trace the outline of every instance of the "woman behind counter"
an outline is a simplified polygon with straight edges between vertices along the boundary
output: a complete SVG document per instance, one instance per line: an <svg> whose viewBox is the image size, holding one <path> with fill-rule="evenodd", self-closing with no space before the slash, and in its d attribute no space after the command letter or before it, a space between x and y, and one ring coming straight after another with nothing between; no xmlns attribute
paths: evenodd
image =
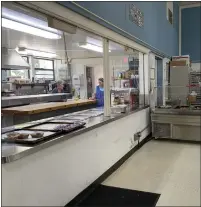
<svg viewBox="0 0 201 207"><path fill-rule="evenodd" d="M97 106L99 107L104 106L104 80L103 78L99 78L98 81L98 86L96 86L96 92L93 96L92 99L96 100L97 102Z"/></svg>
<svg viewBox="0 0 201 207"><path fill-rule="evenodd" d="M64 88L63 90L64 86L62 81L58 81L55 88L52 90L52 93L64 93Z"/></svg>

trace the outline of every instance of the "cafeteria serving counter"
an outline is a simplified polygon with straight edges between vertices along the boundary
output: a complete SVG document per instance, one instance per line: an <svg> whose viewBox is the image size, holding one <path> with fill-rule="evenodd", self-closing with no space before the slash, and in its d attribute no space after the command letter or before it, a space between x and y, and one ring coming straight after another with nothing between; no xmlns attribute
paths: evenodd
<svg viewBox="0 0 201 207"><path fill-rule="evenodd" d="M154 138L172 139L176 140L195 141L200 142L201 140L201 112L200 108L196 109L189 109L189 107L187 108L176 109L170 108L157 108L153 110L152 111L151 115L152 125L152 134Z"/></svg>
<svg viewBox="0 0 201 207"><path fill-rule="evenodd" d="M65 206L71 200L90 185L99 177L110 168L139 143L133 139L136 132L142 131L139 144L150 134L150 113L149 106L145 106L137 109L130 109L124 114L115 114L110 117L105 118L101 115L90 118L87 122L86 127L71 133L58 136L45 142L40 143L34 146L29 146L2 143L2 160L5 164L2 165L2 206ZM15 128L25 127L19 125Z"/></svg>
<svg viewBox="0 0 201 207"><path fill-rule="evenodd" d="M76 120L85 121L86 123L85 127L69 134L65 134L61 136L61 135L49 140L49 141L42 142L34 146L20 146L19 144L15 144L11 143L7 144L4 141L2 144L2 163L6 163L14 161L30 154L34 152L37 152L41 147L41 149L46 146L46 147L61 141L65 138L65 140L93 129L99 127L123 117L127 116L130 114L135 113L147 107L141 107L138 109L133 109L127 108L127 112L122 114L120 113L115 113L110 117L104 117L103 114L103 108L95 108L78 112L67 114L63 116L52 117L35 121L25 123L18 125L11 126L3 128L2 129L2 133L7 133L16 130L24 129L33 127L33 126L45 123L58 123L57 121L61 120L65 119L61 117L63 117L71 119L72 115L76 122ZM89 118L86 118L85 114L89 114L90 113L92 114L87 116ZM58 120L56 121L54 121L56 118Z"/></svg>
<svg viewBox="0 0 201 207"><path fill-rule="evenodd" d="M96 106L96 101L92 100L66 100L68 101L57 102L39 103L21 106L14 107L2 108L2 115L3 113L2 122L2 127L5 127L19 124L27 122L34 121L42 119L60 115L77 111L85 110Z"/></svg>

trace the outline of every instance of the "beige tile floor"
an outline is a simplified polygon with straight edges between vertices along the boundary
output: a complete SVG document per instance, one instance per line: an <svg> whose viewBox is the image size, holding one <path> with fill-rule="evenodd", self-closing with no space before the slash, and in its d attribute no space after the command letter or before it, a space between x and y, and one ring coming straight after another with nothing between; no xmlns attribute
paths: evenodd
<svg viewBox="0 0 201 207"><path fill-rule="evenodd" d="M161 194L157 206L200 206L200 144L192 144L168 142L152 140L146 144L131 157L103 183L105 185L124 188L157 193Z"/></svg>

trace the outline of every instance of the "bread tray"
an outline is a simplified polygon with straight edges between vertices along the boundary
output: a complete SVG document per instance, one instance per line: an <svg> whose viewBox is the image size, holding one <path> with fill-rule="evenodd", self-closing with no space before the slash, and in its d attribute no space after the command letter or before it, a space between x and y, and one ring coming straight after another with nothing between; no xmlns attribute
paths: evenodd
<svg viewBox="0 0 201 207"><path fill-rule="evenodd" d="M39 131L43 133L44 133L42 137L34 138L33 139L30 135L29 138L21 139L11 139L7 138L7 136L10 132L3 134L2 135L2 141L9 143L23 144L30 145L36 144L45 140L47 140L54 137L55 136L59 134L59 132L52 132L44 131L46 132ZM15 132L27 134L31 134L36 131L28 130L16 130L12 132Z"/></svg>

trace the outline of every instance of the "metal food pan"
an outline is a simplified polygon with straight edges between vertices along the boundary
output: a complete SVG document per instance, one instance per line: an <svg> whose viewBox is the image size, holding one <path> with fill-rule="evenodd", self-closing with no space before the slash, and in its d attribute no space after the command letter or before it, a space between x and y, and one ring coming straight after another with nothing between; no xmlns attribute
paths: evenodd
<svg viewBox="0 0 201 207"><path fill-rule="evenodd" d="M44 132L40 131L43 133L44 133L42 137L35 138L29 137L25 139L17 139L11 140L13 139L8 139L7 135L10 133L8 133L2 134L2 141L8 142L8 143L25 144L32 145L30 144L35 144L42 141L49 139L57 135L59 133L55 132L43 131ZM18 131L13 131L15 132L27 134L31 134L30 135L34 132L36 131L26 130L16 130ZM38 132L40 132L39 130Z"/></svg>
<svg viewBox="0 0 201 207"><path fill-rule="evenodd" d="M91 117L98 116L103 114L103 112L99 111L88 111L86 112L81 113L78 115L90 116Z"/></svg>
<svg viewBox="0 0 201 207"><path fill-rule="evenodd" d="M84 114L87 112L83 113L85 112L77 114L72 114L69 116L76 117L83 117L88 118L89 116L89 114Z"/></svg>
<svg viewBox="0 0 201 207"><path fill-rule="evenodd" d="M92 108L94 109L89 109L89 111L96 111L103 112L105 110L102 108Z"/></svg>
<svg viewBox="0 0 201 207"><path fill-rule="evenodd" d="M73 122L78 121L80 120L73 117L70 118L66 116L61 117L57 118L56 118L51 121L58 120L66 120L70 122Z"/></svg>
<svg viewBox="0 0 201 207"><path fill-rule="evenodd" d="M78 122L80 123L75 124L77 125L69 124L69 128L65 128L67 129L64 128L60 130L64 133L68 133L74 131L78 129L83 128L86 123L82 122Z"/></svg>
<svg viewBox="0 0 201 207"><path fill-rule="evenodd" d="M76 115L70 115L72 116L68 116L67 119L75 120L82 121L83 121L89 118L89 116L82 116L78 115L80 116ZM66 119L66 118L65 117L65 119Z"/></svg>
<svg viewBox="0 0 201 207"><path fill-rule="evenodd" d="M72 124L76 122L76 120L60 119L55 119L48 122L51 123L61 123L68 124ZM78 121L79 121L79 120L78 119Z"/></svg>
<svg viewBox="0 0 201 207"><path fill-rule="evenodd" d="M46 124L42 124L29 128L29 130L33 130L37 131L35 130L40 131L51 131L55 132L57 131L53 129L59 125L67 125L65 124L51 123L44 123Z"/></svg>

